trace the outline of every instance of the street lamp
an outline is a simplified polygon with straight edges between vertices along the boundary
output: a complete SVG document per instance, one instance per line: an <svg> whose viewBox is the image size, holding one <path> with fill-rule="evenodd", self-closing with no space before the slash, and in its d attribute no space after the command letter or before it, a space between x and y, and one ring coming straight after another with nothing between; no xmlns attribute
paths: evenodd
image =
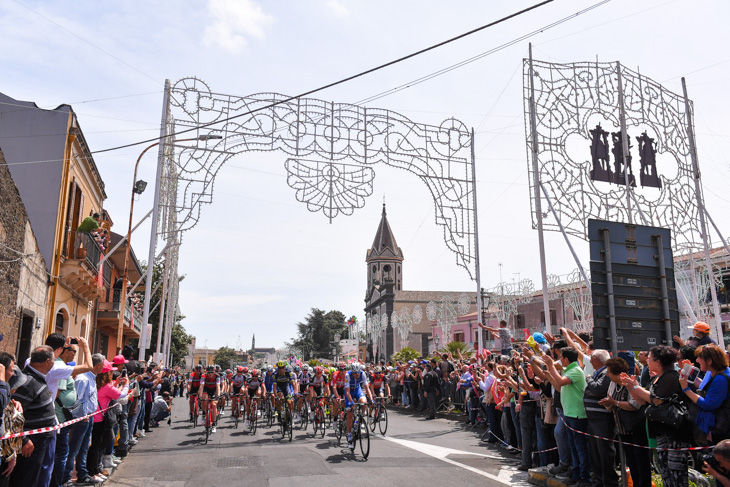
<svg viewBox="0 0 730 487"><path fill-rule="evenodd" d="M440 341L440 337L439 335L435 335L434 337L434 341L435 349L438 350L439 348Z"/></svg>
<svg viewBox="0 0 730 487"><path fill-rule="evenodd" d="M340 340L340 335L339 333L335 333L333 338L334 338L333 356L335 360L336 363L337 361L337 356L338 344Z"/></svg>
<svg viewBox="0 0 730 487"><path fill-rule="evenodd" d="M160 140L145 148L139 156L135 164L130 207L130 211L128 231L126 238L126 244L124 264L124 269L122 279L123 284L121 297L117 342L117 346L121 350L123 346L122 342L123 338L124 316L127 298L128 264L131 245L132 221L133 215L135 194L142 194L146 188L147 184L144 180L137 180L137 175L139 163L146 152L150 149L160 144ZM205 141L213 139L222 139L221 135L207 134L192 138L179 140L175 142L196 141ZM142 353L147 347L140 346L140 353L138 358L142 361L144 357ZM140 343L144 345L144 336L140 336ZM148 266L153 266L155 262L148 262ZM158 328L158 344L160 340L159 334L160 330Z"/></svg>

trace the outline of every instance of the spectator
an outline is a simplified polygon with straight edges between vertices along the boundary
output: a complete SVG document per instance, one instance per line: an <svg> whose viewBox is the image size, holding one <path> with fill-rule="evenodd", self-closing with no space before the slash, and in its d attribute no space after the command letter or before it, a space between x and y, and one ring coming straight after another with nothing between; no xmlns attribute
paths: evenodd
<svg viewBox="0 0 730 487"><path fill-rule="evenodd" d="M77 404L77 395L72 377L75 367L66 365L70 362L74 361L79 347L75 344L66 344L63 335L58 340L65 344L61 348L61 352L54 361L54 369L48 374L53 374L54 370L59 372L63 371L70 372L68 378L64 372L64 377L58 380L56 385L58 392L55 397L54 406L57 419L60 423L82 416L81 409ZM59 487L64 484L63 477L69 453L69 434L74 425L70 425L58 430L56 438L55 458L51 485Z"/></svg>
<svg viewBox="0 0 730 487"><path fill-rule="evenodd" d="M429 412L427 419L435 419L436 407L436 398L438 387L438 376L434 370L431 363L426 363L425 366L426 371L423 378L423 386L424 395L428 404Z"/></svg>
<svg viewBox="0 0 730 487"><path fill-rule="evenodd" d="M50 346L45 345L35 348L31 354L29 363L25 368L23 372L28 378L27 382L18 388L12 397L21 404L25 418L24 431L40 428L56 426L57 422L53 402L53 397L46 382L46 376L54 366L54 352ZM22 444L21 455L17 460L16 465L11 474L9 485L21 487L47 487L50 483L53 469L55 446L55 431L22 437Z"/></svg>
<svg viewBox="0 0 730 487"><path fill-rule="evenodd" d="M645 388L648 388L651 377L650 376L650 370L648 366L648 361L649 351L641 351L638 356L638 360L642 367L640 379L640 385Z"/></svg>
<svg viewBox="0 0 730 487"><path fill-rule="evenodd" d="M651 348L648 359L648 363L653 376L648 390L640 386L634 377L625 374L621 375L622 383L629 388L630 394L638 403L658 406L669 400L676 395L682 400L686 400L679 381L679 373L673 368L677 358L677 351L670 347L662 345ZM688 483L688 452L680 449L690 447L691 432L687 423L678 427L664 424L658 421L648 420L649 436L656 439L657 447L657 460L660 466L664 487L686 487Z"/></svg>
<svg viewBox="0 0 730 487"><path fill-rule="evenodd" d="M608 397L608 391L611 380L607 374L606 363L610 357L609 353L605 350L594 350L590 357L591 368L595 370L594 374L586 379L586 386L583 399L588 422L588 426L591 464L594 483L606 487L617 487L619 479L615 469L616 450L613 442L596 438L615 438L615 422L612 414L598 402Z"/></svg>
<svg viewBox="0 0 730 487"><path fill-rule="evenodd" d="M502 355L510 356L512 351L512 344L513 336L512 332L508 327L507 321L501 320L498 328L489 327L480 323L477 325L481 328L489 331L496 335L499 342L496 346L501 349Z"/></svg>
<svg viewBox="0 0 730 487"><path fill-rule="evenodd" d="M710 344L698 347L695 353L700 370L706 373L697 392L693 392L690 388L686 377L680 377L679 381L683 391L686 395L695 405L690 411L690 416L698 431L696 439L699 444L706 445L730 438L730 425L727 420L728 412L719 410L728 396L730 376L727 357L723 350L716 345Z"/></svg>
<svg viewBox="0 0 730 487"><path fill-rule="evenodd" d="M75 465L78 485L93 485L101 483L104 479L92 477L87 468L87 457L92 434L94 420L93 416L85 420L72 425L69 434L69 452L63 475L64 484L70 482L75 460ZM75 377L75 387L77 400L81 405L84 416L93 414L98 406L98 396L96 384L96 378L105 367L111 367L111 363L107 362L102 354L92 354L92 370Z"/></svg>
<svg viewBox="0 0 730 487"><path fill-rule="evenodd" d="M160 421L170 417L171 413L171 402L170 393L166 391L161 393L154 399L151 411L151 421L153 427L158 427ZM168 419L168 424L170 424L171 419Z"/></svg>
<svg viewBox="0 0 730 487"><path fill-rule="evenodd" d="M572 472L558 475L558 478L575 481L577 487L587 487L591 485L590 449L586 434L588 426L588 422L583 399L586 383L585 375L581 370L578 362L579 352L572 347L566 347L560 350L561 357L560 362L564 371L562 377L558 372L552 358L546 354L543 359L552 378L552 382L560 389L564 417L568 430L569 442L571 450L571 462Z"/></svg>
<svg viewBox="0 0 730 487"><path fill-rule="evenodd" d="M709 462L704 462L702 470L713 476L722 487L730 487L730 440L723 440L714 447L713 452L714 461Z"/></svg>
<svg viewBox="0 0 730 487"><path fill-rule="evenodd" d="M0 405L4 405L0 430L0 437L6 434L23 432L24 420L20 403L11 399L11 394L28 381L26 377L15 364L15 356L6 352L0 352ZM22 438L1 440L0 445L0 456L2 460L0 467L0 487L8 487L10 476L17 462L17 455L21 452L22 444Z"/></svg>
<svg viewBox="0 0 730 487"><path fill-rule="evenodd" d="M123 457L127 455L129 441L131 436L129 430L128 414L130 405L127 397L118 401L122 405L122 409L118 419L118 426L113 433L115 438L118 430L119 436L118 444L114 454L119 457ZM113 358L112 363L116 370L126 377L129 377L129 361L122 355L117 355ZM111 454L110 449L113 449L113 443L108 449L108 453Z"/></svg>
<svg viewBox="0 0 730 487"><path fill-rule="evenodd" d="M607 396L599 402L612 413L619 436L622 440L626 459L634 487L651 487L651 451L647 448L641 448L648 446L644 414L639 403L628 393L628 389L622 385L621 374L628 374L630 368L624 360L619 358L608 359L605 364L610 383Z"/></svg>

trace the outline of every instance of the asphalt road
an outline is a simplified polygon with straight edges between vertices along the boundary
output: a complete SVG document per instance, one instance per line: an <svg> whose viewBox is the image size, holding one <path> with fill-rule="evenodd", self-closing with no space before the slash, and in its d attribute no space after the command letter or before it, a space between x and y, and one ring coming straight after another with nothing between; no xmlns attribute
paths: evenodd
<svg viewBox="0 0 730 487"><path fill-rule="evenodd" d="M202 426L192 429L187 420L186 400L177 398L173 407L173 417L171 427L165 423L141 440L104 485L109 487L132 486L180 487L185 486L247 486L298 487L309 486L326 487L395 485L404 486L422 484L445 486L458 485L527 486L527 474L516 470L517 458L492 445L479 444L479 433L466 428L463 423L447 419L428 420L403 412L390 411L387 436L371 435L370 456L364 461L356 448L354 456L344 443L340 447L331 428L323 438L313 438L311 427L305 432L295 429L292 443L281 440L277 428L259 428L255 436L243 430L243 422L235 430L228 414L223 417L207 445L202 444Z"/></svg>

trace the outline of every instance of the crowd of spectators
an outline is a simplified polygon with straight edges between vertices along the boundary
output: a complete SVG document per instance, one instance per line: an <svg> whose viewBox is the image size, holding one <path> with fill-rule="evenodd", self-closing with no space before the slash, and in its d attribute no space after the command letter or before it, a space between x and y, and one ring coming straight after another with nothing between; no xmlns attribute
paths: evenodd
<svg viewBox="0 0 730 487"><path fill-rule="evenodd" d="M43 428L54 428L48 431L0 441L0 486L33 487L87 485L96 485L104 481L135 444L162 421L169 418L173 393L182 393L186 386L184 376L173 370L161 369L156 365L132 360L132 347L127 347L110 361L101 354L91 354L87 341L55 333L48 336L44 345L33 350L29 359L21 369L12 354L0 351L0 410L2 414L0 436ZM81 418L78 422L58 428L62 423Z"/></svg>
<svg viewBox="0 0 730 487"><path fill-rule="evenodd" d="M715 477L720 484L730 487L730 373L728 353L711 340L709 325L699 322L693 326L693 336L685 341L675 336L676 347L660 345L640 353L620 352L614 356L606 350L594 348L590 335L561 328L558 335L535 333L520 347L503 347L498 355L486 351L469 357L444 353L405 362L387 363L389 385L396 402L404 407L427 412L433 418L435 409L462 410L469 425L483 424L486 428L483 439L521 457L518 469L526 471L535 467L546 467L546 472L568 485L616 487L620 484L619 443L623 447L630 479L635 487L652 487L652 470L661 476L664 487L687 486L690 479L690 465Z"/></svg>

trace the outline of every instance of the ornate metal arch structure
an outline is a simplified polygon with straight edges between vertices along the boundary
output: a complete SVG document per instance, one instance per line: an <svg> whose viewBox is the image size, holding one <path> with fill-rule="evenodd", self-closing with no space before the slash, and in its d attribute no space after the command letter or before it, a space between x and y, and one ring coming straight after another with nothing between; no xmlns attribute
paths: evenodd
<svg viewBox="0 0 730 487"><path fill-rule="evenodd" d="M183 78L170 89L169 123L172 132L193 129L185 138L217 136L221 140L209 140L204 146L197 142L170 142L175 148L167 178L173 184L163 205L169 215L176 215L176 227L180 232L194 227L200 219L202 205L212 203L215 178L223 164L234 155L254 151L280 151L290 156L284 164L287 174L287 183L295 192L297 200L306 204L308 211L323 213L330 221L340 215L350 215L365 204L365 199L372 194L376 163L380 163L412 173L425 183L434 200L436 223L444 228L444 239L448 248L456 254L456 263L467 271L474 280L476 262L472 159L471 159L472 134L462 122L450 117L438 126L414 122L397 112L307 98L294 99L277 93L264 93L247 96L234 96L212 92L208 85L196 78Z"/></svg>

